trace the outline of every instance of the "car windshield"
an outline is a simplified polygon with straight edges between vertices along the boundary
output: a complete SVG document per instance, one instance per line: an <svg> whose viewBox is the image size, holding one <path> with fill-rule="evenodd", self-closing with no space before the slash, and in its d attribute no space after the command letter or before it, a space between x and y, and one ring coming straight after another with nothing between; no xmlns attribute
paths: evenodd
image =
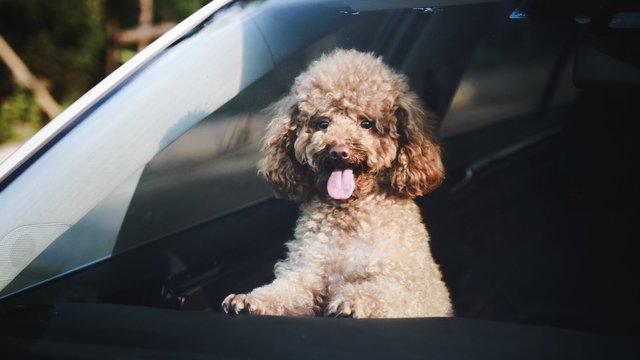
<svg viewBox="0 0 640 360"><path fill-rule="evenodd" d="M447 6L446 1L433 8L428 0L405 3L383 1L375 3L323 1L238 1L227 6L163 52L114 91L105 95L98 106L90 110L70 132L54 144L0 193L0 258L0 289L6 295L61 275L179 230L271 197L271 189L256 176L257 149L266 120L261 110L286 92L296 74L322 53L338 47L367 50L388 57L392 65L402 68L408 73L425 72L426 53L416 57L407 52L432 39L419 39L418 30L441 17L458 16L472 20L468 27L437 41L453 44L460 31L489 31L489 23L473 10L490 14L504 12L508 4L497 2L467 5ZM461 58L448 65L458 67L450 74L437 75L437 82L420 76L411 77L423 90L434 94L429 105L444 113L470 52L450 45L445 50L450 58ZM456 120L448 132L455 133L460 126ZM549 61L543 55L530 61Z"/></svg>
<svg viewBox="0 0 640 360"><path fill-rule="evenodd" d="M638 67L637 58L621 41L612 46L600 37L610 34L607 21L584 22L579 9L547 7L536 9L517 6L511 1L330 1L231 1L154 57L101 99L5 183L0 194L0 295L7 300L43 288L32 300L128 303L215 311L231 285L250 288L266 281L293 230L297 205L274 197L271 187L256 174L260 143L269 118L264 109L287 93L297 75L322 54L341 48L371 52L408 77L411 88L434 115L448 175L443 187L418 202L432 237L433 250L462 315L550 324L575 324L572 313L596 308L602 321L623 316L587 289L579 269L592 261L596 234L604 235L606 227L616 229L620 248L628 249L626 218L633 215L633 205L608 204L609 194L588 195L592 189L602 189L596 180L613 182L607 189L632 191L627 178L613 180L625 171L610 171L612 178L604 179L587 160L604 158L581 135L598 133L610 154L605 162L622 167L626 138L613 120L587 127L612 111L617 119L632 119L638 112L615 94L633 83L627 73ZM575 293L593 300L582 309L566 309ZM607 258L610 263L629 264L624 254ZM629 279L622 270L614 278L618 284ZM545 277L545 284L524 288ZM552 291L560 300L550 300Z"/></svg>
<svg viewBox="0 0 640 360"><path fill-rule="evenodd" d="M362 3L286 1L265 3L248 1L231 4L167 50L108 97L77 126L2 192L2 246L2 284L5 295L95 262L198 223L273 196L269 187L256 176L257 148L267 119L261 110L286 92L297 74L313 59L334 48L358 48L384 56L391 65L405 71L429 108L442 117L452 107L440 131L445 138L523 112L534 111L556 56L555 52L570 32L550 38L543 30L533 31L535 24L512 21L502 16L512 8L511 3L495 2L431 6L429 1ZM513 74L500 80L529 85L504 91L510 84L494 85L493 74L498 71ZM431 35L423 30L446 19L455 19L448 31ZM16 188L38 187L29 191L29 200L15 204ZM42 174L55 167L56 175L48 175L48 183L36 185ZM562 94L556 100L565 101L568 94ZM37 202L37 212L28 211ZM508 48L518 41L520 46Z"/></svg>

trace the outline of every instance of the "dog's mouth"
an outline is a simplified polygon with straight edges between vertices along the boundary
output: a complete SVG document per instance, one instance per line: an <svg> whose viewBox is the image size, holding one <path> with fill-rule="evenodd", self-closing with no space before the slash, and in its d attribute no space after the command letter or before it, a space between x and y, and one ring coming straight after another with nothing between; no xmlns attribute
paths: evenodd
<svg viewBox="0 0 640 360"><path fill-rule="evenodd" d="M366 154L353 147L351 149L351 156L347 159L333 159L326 153L322 154L317 163L321 164L319 178L322 182L316 183L318 187L326 186L326 192L331 199L338 200L346 200L354 196L357 189L359 177L368 171Z"/></svg>
<svg viewBox="0 0 640 360"><path fill-rule="evenodd" d="M349 168L345 168L341 169L335 168L331 173L327 181L327 192L330 197L336 200L343 200L347 199L351 197L356 187L353 169Z"/></svg>

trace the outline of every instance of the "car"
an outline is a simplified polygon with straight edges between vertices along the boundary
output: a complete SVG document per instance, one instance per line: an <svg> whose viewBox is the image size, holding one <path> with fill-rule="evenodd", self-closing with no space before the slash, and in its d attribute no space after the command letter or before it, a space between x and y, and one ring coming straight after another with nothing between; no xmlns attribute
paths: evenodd
<svg viewBox="0 0 640 360"><path fill-rule="evenodd" d="M640 358L640 298L638 246L636 231L639 155L633 123L640 119L640 8L632 1L588 1L392 0L250 1L214 0L139 53L63 112L0 165L0 356L52 358L319 358L377 359L400 358ZM272 190L256 173L260 142L268 118L263 109L286 93L296 76L315 58L338 47L372 52L409 77L411 87L435 115L448 178L440 189L417 200L431 235L431 247L451 293L456 317L412 319L344 319L313 317L230 316L221 312L220 303L227 294L245 292L272 279L274 263L285 256L284 243L291 238L297 214L297 204L274 197Z"/></svg>

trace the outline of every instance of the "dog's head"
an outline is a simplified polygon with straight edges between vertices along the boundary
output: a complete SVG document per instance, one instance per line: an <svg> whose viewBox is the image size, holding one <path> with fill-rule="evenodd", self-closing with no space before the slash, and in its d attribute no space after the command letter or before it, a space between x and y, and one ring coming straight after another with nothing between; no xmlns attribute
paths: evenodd
<svg viewBox="0 0 640 360"><path fill-rule="evenodd" d="M434 140L429 118L416 95L409 90L406 77L396 73L373 55L352 50L337 50L313 62L308 69L297 77L290 94L272 106L273 117L268 126L263 146L265 157L259 166L260 171L280 195L286 198L302 201L316 194L338 200L344 200L378 192L386 192L391 195L410 198L430 192L442 182L444 175L439 148Z"/></svg>

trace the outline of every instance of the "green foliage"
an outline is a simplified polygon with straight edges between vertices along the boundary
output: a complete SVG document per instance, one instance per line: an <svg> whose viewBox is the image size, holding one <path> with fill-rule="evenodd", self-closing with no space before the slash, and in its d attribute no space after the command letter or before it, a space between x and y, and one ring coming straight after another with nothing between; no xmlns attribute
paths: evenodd
<svg viewBox="0 0 640 360"><path fill-rule="evenodd" d="M107 33L107 24L115 24L120 28L130 28L137 25L139 13L137 0L0 0L0 32L36 76L47 80L51 85L50 89L55 99L62 104L70 104L105 77L106 59L106 49L110 42ZM10 126L25 127L31 126L24 122L35 117L34 113L19 105L32 102L31 95L22 90L16 89L8 69L0 61L0 143L20 130L10 130ZM169 21L180 21L208 2L210 0L154 0L154 22ZM124 47L116 52L117 60L123 62L133 56L132 50ZM15 109L23 109L21 113Z"/></svg>
<svg viewBox="0 0 640 360"><path fill-rule="evenodd" d="M60 101L75 99L99 80L104 74L104 50L106 42L102 1L96 0L74 0L54 1L32 0L0 0L0 32L35 74L48 80L52 85L53 96ZM4 83L11 82L10 78L3 77L0 82ZM7 89L4 84L0 89Z"/></svg>
<svg viewBox="0 0 640 360"><path fill-rule="evenodd" d="M34 99L32 94L26 90L21 88L17 88L14 94L4 99L0 104L0 143L9 140L22 140L32 135L42 124L43 117L41 112Z"/></svg>
<svg viewBox="0 0 640 360"><path fill-rule="evenodd" d="M155 21L169 21L182 20L209 2L209 0L183 0L179 1L171 0L155 0L154 17Z"/></svg>

